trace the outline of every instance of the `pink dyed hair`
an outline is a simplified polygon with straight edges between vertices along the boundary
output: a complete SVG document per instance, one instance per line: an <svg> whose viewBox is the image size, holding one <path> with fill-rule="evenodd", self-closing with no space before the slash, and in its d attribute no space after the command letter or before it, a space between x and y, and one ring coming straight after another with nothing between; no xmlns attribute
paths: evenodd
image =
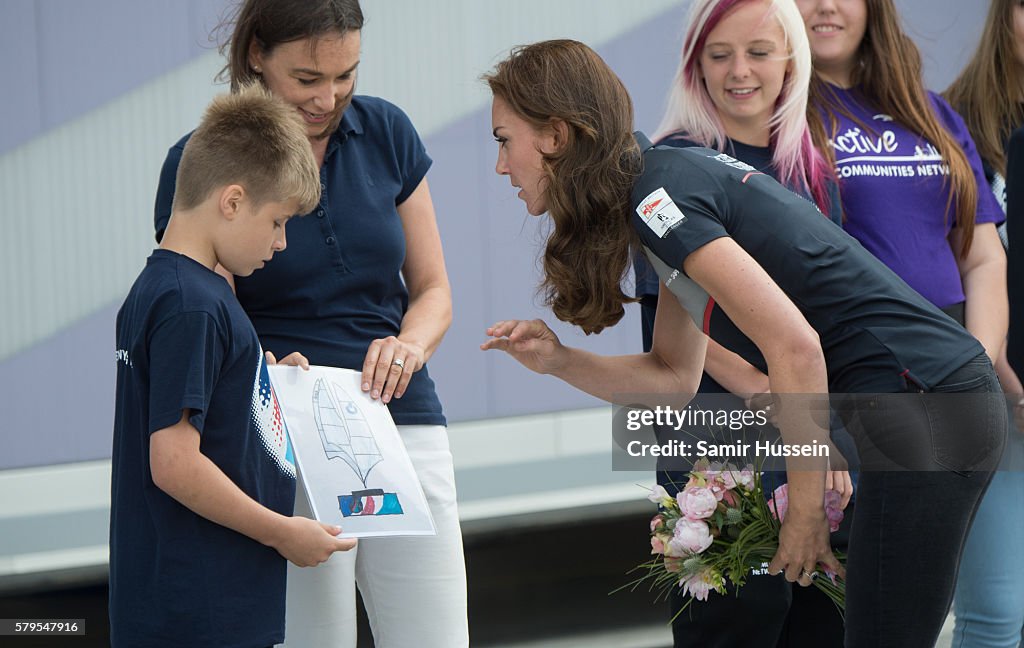
<svg viewBox="0 0 1024 648"><path fill-rule="evenodd" d="M827 181L835 179L834 172L814 143L807 122L809 85L813 70L809 43L802 18L793 0L767 0L769 7L765 17L774 16L782 27L791 64L771 118L767 125L773 164L781 182L789 188L807 192L826 215L831 207ZM666 111L656 132L655 140L680 131L688 138L705 146L724 150L727 134L701 76L700 58L709 33L732 11L743 4L761 0L694 0L688 17L680 64L669 94Z"/></svg>

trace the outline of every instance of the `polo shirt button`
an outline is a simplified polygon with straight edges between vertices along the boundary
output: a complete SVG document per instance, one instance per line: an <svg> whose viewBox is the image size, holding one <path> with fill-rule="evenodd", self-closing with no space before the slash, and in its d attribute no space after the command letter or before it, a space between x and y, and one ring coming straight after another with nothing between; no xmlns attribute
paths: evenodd
<svg viewBox="0 0 1024 648"><path fill-rule="evenodd" d="M325 241L329 245L334 245L336 240L334 236L328 236Z"/></svg>
<svg viewBox="0 0 1024 648"><path fill-rule="evenodd" d="M325 213L324 210L320 209L322 210L318 210L316 215L318 219L319 218L323 218L325 217Z"/></svg>

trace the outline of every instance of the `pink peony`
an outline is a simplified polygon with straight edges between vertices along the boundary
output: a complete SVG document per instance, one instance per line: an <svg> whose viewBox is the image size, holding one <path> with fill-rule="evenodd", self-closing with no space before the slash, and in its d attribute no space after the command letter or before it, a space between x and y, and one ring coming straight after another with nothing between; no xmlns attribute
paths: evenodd
<svg viewBox="0 0 1024 648"><path fill-rule="evenodd" d="M734 491L730 490L724 493L722 501L728 506L734 508L738 507L738 498Z"/></svg>
<svg viewBox="0 0 1024 648"><path fill-rule="evenodd" d="M669 549L675 555L700 553L712 545L713 541L708 525L700 520L680 519L675 526L673 539L669 542Z"/></svg>
<svg viewBox="0 0 1024 648"><path fill-rule="evenodd" d="M695 474L703 477L706 479L711 477L712 475L708 474L712 466L711 462L707 458L703 457L695 462L691 471L691 476Z"/></svg>
<svg viewBox="0 0 1024 648"><path fill-rule="evenodd" d="M657 513L652 519L650 523L650 530L652 533L656 531L660 527L664 526L665 519L663 515Z"/></svg>
<svg viewBox="0 0 1024 648"><path fill-rule="evenodd" d="M825 512L829 523L830 531L834 532L838 530L844 518L844 513L841 507L841 496L836 490L829 490L825 492Z"/></svg>
<svg viewBox="0 0 1024 648"><path fill-rule="evenodd" d="M768 506L775 518L781 521L784 520L785 514L788 508L788 483L784 483L775 489L772 497L768 501Z"/></svg>
<svg viewBox="0 0 1024 648"><path fill-rule="evenodd" d="M682 557L684 554L681 547L673 543L674 537L671 533L658 533L654 536L660 541L663 552L667 559L669 558ZM652 541L652 549L654 545Z"/></svg>
<svg viewBox="0 0 1024 648"><path fill-rule="evenodd" d="M718 590L720 586L714 574L710 568L704 568L696 572L680 579L679 584L681 586L683 595L690 595L695 599L701 601L706 601L711 590Z"/></svg>
<svg viewBox="0 0 1024 648"><path fill-rule="evenodd" d="M733 466L727 464L724 470L719 473L717 480L723 487L730 490L735 488L737 484L736 478L737 474L737 469Z"/></svg>
<svg viewBox="0 0 1024 648"><path fill-rule="evenodd" d="M677 495L677 500L681 511L686 519L693 520L705 519L711 516L717 507L718 499L710 488L699 487L688 487Z"/></svg>
<svg viewBox="0 0 1024 648"><path fill-rule="evenodd" d="M720 462L708 462L706 466L702 471L708 481L714 481L720 476L725 466Z"/></svg>
<svg viewBox="0 0 1024 648"><path fill-rule="evenodd" d="M751 466L749 465L739 472L737 476L737 482L747 490L753 490L755 483L755 479L754 472Z"/></svg>
<svg viewBox="0 0 1024 648"><path fill-rule="evenodd" d="M840 507L841 497L836 490L827 490L824 495L825 514L829 524L830 532L836 532L844 518L844 514ZM775 489L773 498L768 500L768 506L775 518L783 521L788 508L788 484L783 484Z"/></svg>

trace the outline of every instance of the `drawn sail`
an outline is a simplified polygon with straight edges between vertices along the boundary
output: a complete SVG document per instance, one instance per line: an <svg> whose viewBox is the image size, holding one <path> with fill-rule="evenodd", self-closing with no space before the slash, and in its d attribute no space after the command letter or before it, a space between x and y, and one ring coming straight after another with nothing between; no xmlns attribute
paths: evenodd
<svg viewBox="0 0 1024 648"><path fill-rule="evenodd" d="M368 424L359 408L343 389L320 378L315 383L313 394L313 410L315 422L319 432L325 453L328 459L340 458L346 462L359 477L365 488L367 478L370 472L383 458Z"/></svg>

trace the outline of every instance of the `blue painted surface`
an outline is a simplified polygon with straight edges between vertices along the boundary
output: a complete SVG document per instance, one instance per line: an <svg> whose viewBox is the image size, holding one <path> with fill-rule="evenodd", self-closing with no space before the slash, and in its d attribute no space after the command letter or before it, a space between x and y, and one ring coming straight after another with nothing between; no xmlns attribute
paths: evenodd
<svg viewBox="0 0 1024 648"><path fill-rule="evenodd" d="M490 412L489 397L496 357L479 351L478 346L484 339L483 330L492 311L491 304L505 298L491 289L492 264L488 262L487 246L490 218L488 201L494 198L486 185L489 162L480 154L490 148L480 144L489 142L490 128L490 112L478 111L426 138L426 147L435 162L427 176L445 251L445 259L453 296L453 322L442 344L429 363L430 371L449 421L487 418Z"/></svg>
<svg viewBox="0 0 1024 648"><path fill-rule="evenodd" d="M117 307L112 305L102 309L38 344L5 360L0 366L0 435L0 469L84 461L111 457L114 383L116 376L116 365L114 361L114 323Z"/></svg>
<svg viewBox="0 0 1024 648"><path fill-rule="evenodd" d="M213 48L208 40L229 0L104 0L100 2L83 2L76 0L3 0L0 4L0 74L5 92L0 104L0 154L74 118L91 111Z"/></svg>
<svg viewBox="0 0 1024 648"><path fill-rule="evenodd" d="M0 3L0 81L2 88L0 95L0 154L20 143L42 130L43 125L40 102L40 70L38 56L36 5L29 0L6 0Z"/></svg>

